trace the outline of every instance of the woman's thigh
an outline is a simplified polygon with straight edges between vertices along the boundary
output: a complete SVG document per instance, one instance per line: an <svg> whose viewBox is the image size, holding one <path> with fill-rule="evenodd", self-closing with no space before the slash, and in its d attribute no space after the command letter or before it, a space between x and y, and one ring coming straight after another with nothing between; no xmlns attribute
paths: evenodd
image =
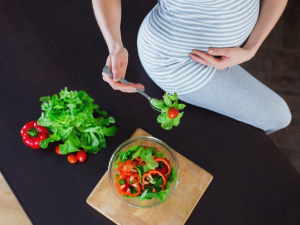
<svg viewBox="0 0 300 225"><path fill-rule="evenodd" d="M218 70L213 76L208 83L194 92L184 95L178 96L182 101L211 110L259 128L269 134L285 127L291 122L291 113L285 101L280 96L256 79L245 70L239 66L235 66L222 70Z"/></svg>

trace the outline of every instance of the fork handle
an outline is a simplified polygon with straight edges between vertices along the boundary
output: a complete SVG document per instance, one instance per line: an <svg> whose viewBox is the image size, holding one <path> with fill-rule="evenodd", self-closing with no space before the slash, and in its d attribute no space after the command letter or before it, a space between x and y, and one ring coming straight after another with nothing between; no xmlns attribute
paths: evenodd
<svg viewBox="0 0 300 225"><path fill-rule="evenodd" d="M108 66L106 66L103 68L103 72L110 77L113 78L113 75L111 74L110 69ZM137 88L136 87L136 91L145 97L150 101L151 99L151 97L149 96L144 92ZM123 78L121 77L119 80L119 82L126 84L130 84L130 82L129 82Z"/></svg>

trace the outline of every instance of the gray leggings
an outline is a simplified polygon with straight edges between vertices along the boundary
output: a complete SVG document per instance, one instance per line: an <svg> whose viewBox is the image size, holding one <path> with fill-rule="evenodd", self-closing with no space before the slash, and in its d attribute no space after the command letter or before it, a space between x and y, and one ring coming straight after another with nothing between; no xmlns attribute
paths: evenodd
<svg viewBox="0 0 300 225"><path fill-rule="evenodd" d="M211 110L261 129L265 131L266 135L281 129L289 125L291 121L291 113L287 104L280 96L256 79L241 67L239 66L234 66L223 70L218 70L213 76L208 83L199 89L191 93L179 96L179 99L190 104Z"/></svg>

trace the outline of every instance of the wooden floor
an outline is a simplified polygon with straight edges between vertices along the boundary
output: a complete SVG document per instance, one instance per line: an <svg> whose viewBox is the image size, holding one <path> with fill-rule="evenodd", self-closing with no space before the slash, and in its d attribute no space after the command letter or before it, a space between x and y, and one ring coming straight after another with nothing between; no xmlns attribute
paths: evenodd
<svg viewBox="0 0 300 225"><path fill-rule="evenodd" d="M5 180L1 173L0 174L0 225L27 225L31 224L31 223L14 195Z"/></svg>

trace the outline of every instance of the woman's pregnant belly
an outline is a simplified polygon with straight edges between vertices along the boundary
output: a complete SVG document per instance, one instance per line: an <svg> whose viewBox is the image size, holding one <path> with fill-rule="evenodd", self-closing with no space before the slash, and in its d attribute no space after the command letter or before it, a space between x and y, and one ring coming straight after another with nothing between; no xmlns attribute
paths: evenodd
<svg viewBox="0 0 300 225"><path fill-rule="evenodd" d="M144 20L139 31L138 43L139 55L142 63L149 76L160 86L164 89L170 92L188 93L206 83L213 74L215 69L191 61L188 55L193 49L197 49L206 52L209 47L234 47L241 46L249 36L253 29L256 23L259 11L259 0L199 0L160 0L157 4Z"/></svg>

